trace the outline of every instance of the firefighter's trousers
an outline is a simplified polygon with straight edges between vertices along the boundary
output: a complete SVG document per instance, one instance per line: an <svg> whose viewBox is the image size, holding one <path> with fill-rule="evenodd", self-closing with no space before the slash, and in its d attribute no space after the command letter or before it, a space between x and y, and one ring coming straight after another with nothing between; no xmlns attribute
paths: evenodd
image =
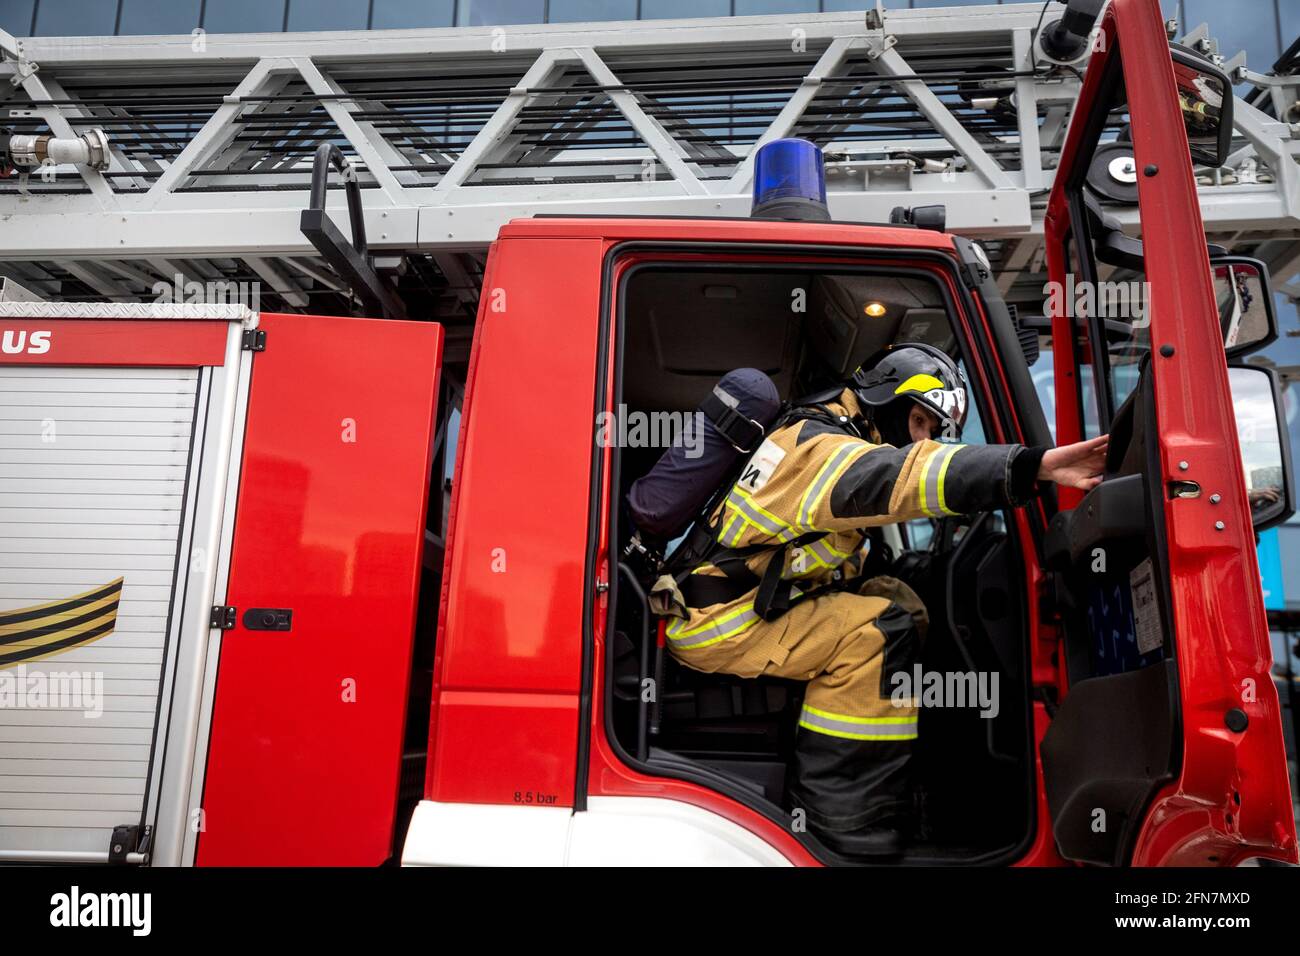
<svg viewBox="0 0 1300 956"><path fill-rule="evenodd" d="M928 619L922 602L906 584L892 577L875 577L853 591L834 592L799 602L774 622L759 621L735 636L697 647L670 645L679 661L697 670L735 674L744 677L771 676L808 681L798 729L789 801L791 811L803 810L810 825L823 830L852 831L911 812L911 764L919 717L913 698L896 693L891 675L910 672L919 655Z"/></svg>

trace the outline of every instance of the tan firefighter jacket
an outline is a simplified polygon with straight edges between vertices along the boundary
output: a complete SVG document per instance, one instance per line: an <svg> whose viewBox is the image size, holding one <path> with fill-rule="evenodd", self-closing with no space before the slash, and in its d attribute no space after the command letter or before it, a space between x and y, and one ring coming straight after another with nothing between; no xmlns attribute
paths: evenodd
<svg viewBox="0 0 1300 956"><path fill-rule="evenodd" d="M806 418L774 430L750 457L737 480L715 510L712 523L721 552L677 578L662 577L653 589L652 604L658 613L673 615L666 634L674 649L700 647L736 636L763 618L766 607L755 610L758 584L733 597L721 581L695 581L695 577L730 578L731 591L764 578L772 561L782 560L780 578L790 601L856 573L867 528L919 518L972 513L1020 504L1032 493L1033 474L1026 480L1020 467L1013 480L1013 463L1028 449L1020 445L960 445L927 440L901 448L866 441L827 421ZM861 413L856 397L846 388L838 399L824 406L833 414L853 419ZM1041 454L1030 455L1035 473Z"/></svg>

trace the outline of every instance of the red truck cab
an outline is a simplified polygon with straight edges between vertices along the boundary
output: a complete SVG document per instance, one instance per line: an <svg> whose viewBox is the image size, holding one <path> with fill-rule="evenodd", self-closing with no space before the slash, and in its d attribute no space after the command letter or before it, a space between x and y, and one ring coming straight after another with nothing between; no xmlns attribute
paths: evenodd
<svg viewBox="0 0 1300 956"><path fill-rule="evenodd" d="M978 246L938 231L897 226L751 220L540 218L510 222L491 249L471 362L455 472L435 664L427 786L405 841L405 863L842 862L803 830L783 798L800 685L690 672L664 655L640 585L620 560L630 532L619 501L659 452L596 439L598 415L688 413L726 370L747 365L769 373L786 399L796 394L812 361L846 374L873 351L900 340L936 343L960 360L973 392L974 440L1042 445L1054 441L1028 371L1039 345L1000 300ZM1167 42L1155 3L1117 0L1106 9L1049 206L1045 233L1052 281L1100 281L1099 263L1121 263L1142 275L1143 319L1126 327L1059 305L1051 318L1058 442L1110 431L1106 480L1086 496L1046 494L1026 508L898 529L895 547L928 556L924 596L932 616L926 670L999 676L998 711L923 709L919 748L923 825L904 863L1232 865L1253 856L1296 861L1295 831L1252 529L1289 510L1289 481L1271 496L1272 518L1251 505L1242 454L1226 437L1247 430L1234 415L1234 394L1245 388L1267 403L1249 438L1276 422L1276 389L1261 369L1230 369ZM1127 114L1137 165L1142 241L1122 236L1088 194L1084 179L1091 154L1118 114Z"/></svg>
<svg viewBox="0 0 1300 956"><path fill-rule="evenodd" d="M258 314L240 306L0 302L0 450L0 695L12 668L47 660L100 672L110 690L101 720L40 706L0 731L0 846L0 861L186 864L840 864L785 799L802 682L693 672L665 653L630 555L624 496L721 376L740 366L762 369L789 400L899 342L927 342L961 364L973 400L962 441L1042 445L1110 434L1104 481L1085 495L1048 490L1026 507L889 526L886 540L931 613L922 667L968 696L955 706L921 706L916 762L920 828L901 864L1234 865L1251 858L1298 860L1288 773L1253 535L1295 510L1276 377L1249 357L1276 334L1264 267L1206 246L1191 163L1215 163L1231 136L1229 81L1208 62L1168 46L1155 0L1112 0L1103 15L1045 217L1050 317L1015 316L1000 297L983 250L915 209L889 225L781 219L540 217L509 222L490 249L463 385L446 372L455 333L432 322ZM1131 141L1140 234L1126 234L1087 183L1099 144ZM354 248L329 260L376 313L402 310L365 258L359 187L352 181ZM321 164L303 230L338 253ZM443 458L457 405L461 422L446 511ZM1098 306L1103 282L1134 290L1119 315ZM1054 370L1053 424L1030 371Z"/></svg>

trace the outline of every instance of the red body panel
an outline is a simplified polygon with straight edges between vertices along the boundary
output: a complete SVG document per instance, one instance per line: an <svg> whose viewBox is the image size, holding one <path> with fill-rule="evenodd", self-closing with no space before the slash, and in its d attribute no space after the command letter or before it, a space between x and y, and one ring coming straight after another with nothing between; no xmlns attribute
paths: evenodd
<svg viewBox="0 0 1300 956"><path fill-rule="evenodd" d="M1173 475L1201 483L1205 492L1198 498L1165 499L1184 747L1180 778L1156 795L1132 858L1135 865L1231 864L1258 854L1296 862L1296 842L1277 693L1271 677L1271 651L1240 454L1232 438L1236 435L1226 366L1200 212L1160 14L1153 0L1113 0L1103 18L1106 48L1093 56L1076 109L1078 117L1097 104L1104 57L1121 53L1138 169L1154 165L1159 173L1137 178L1149 283L1152 347L1173 346L1172 355L1153 354L1160 457L1164 480ZM1066 266L1059 254L1060 237L1069 226L1065 185L1081 145L1082 123L1071 126L1046 221L1049 255L1056 246L1052 277L1060 281ZM1061 441L1077 435L1078 411L1071 384L1059 379ZM1250 720L1242 735L1227 730L1223 717L1230 708L1243 708ZM1058 357L1070 331L1068 319L1054 318ZM1209 500L1214 492L1223 498L1217 506Z"/></svg>
<svg viewBox="0 0 1300 956"><path fill-rule="evenodd" d="M4 344L0 364L181 367L216 366L224 364L229 321L205 320L5 319L0 321L0 336ZM44 338L33 339L33 333L45 333Z"/></svg>
<svg viewBox="0 0 1300 956"><path fill-rule="evenodd" d="M391 850L428 487L443 330L434 324L290 315L263 315L268 348L254 357L227 602L237 608L274 607L294 610L290 632L248 631L240 623L223 636L203 801L204 818L197 859L201 865L377 865Z"/></svg>
<svg viewBox="0 0 1300 956"><path fill-rule="evenodd" d="M483 288L459 446L447 562L444 569L445 595L436 657L427 796L438 801L511 803L527 792L549 798L550 805L572 805L576 761L592 437L595 425L595 379L601 243L591 239L530 242L505 238L495 244Z"/></svg>

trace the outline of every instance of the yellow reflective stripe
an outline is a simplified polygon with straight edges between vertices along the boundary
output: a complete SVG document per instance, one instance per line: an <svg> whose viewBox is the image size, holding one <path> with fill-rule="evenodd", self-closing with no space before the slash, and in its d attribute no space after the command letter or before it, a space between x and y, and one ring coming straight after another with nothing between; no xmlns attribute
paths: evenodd
<svg viewBox="0 0 1300 956"><path fill-rule="evenodd" d="M915 732L899 733L859 733L836 730L815 725L800 719L799 726L820 734L846 739L869 741L873 740L880 741L897 741L918 739L919 735Z"/></svg>
<svg viewBox="0 0 1300 956"><path fill-rule="evenodd" d="M947 508L945 497L945 477L949 466L956 453L966 446L961 444L953 447L947 453L939 472L938 479L938 505L941 512L947 514L957 514Z"/></svg>
<svg viewBox="0 0 1300 956"><path fill-rule="evenodd" d="M934 454L926 456L921 466L918 483L917 490L919 505L924 514L931 517L937 517L929 508L926 499L926 479Z"/></svg>
<svg viewBox="0 0 1300 956"><path fill-rule="evenodd" d="M783 574L784 579L806 576L824 568L832 571L850 557L852 553L842 552L825 542L824 537L803 546L798 550L805 558L803 570L795 571L793 565L788 573ZM811 556L811 562L807 560Z"/></svg>
<svg viewBox="0 0 1300 956"><path fill-rule="evenodd" d="M731 517L724 521L723 529L719 536L719 542L733 547L739 539L739 532L743 525L740 520L741 516L733 510ZM736 534L732 534L732 527L736 528ZM730 508L730 504L726 507ZM730 535L731 540L728 539Z"/></svg>
<svg viewBox="0 0 1300 956"><path fill-rule="evenodd" d="M671 642L679 647L692 649L710 646L739 634L756 624L759 619L751 601L731 611L719 618L711 618L688 630L683 630L682 625L686 624L679 619L669 622L666 633ZM691 641L691 637L703 637L703 640Z"/></svg>
<svg viewBox="0 0 1300 956"><path fill-rule="evenodd" d="M734 609L721 617L710 619L694 628L687 630L682 630L680 626L674 629L674 625L684 625L688 623L675 618L670 624L668 630L678 637L689 637L699 634L714 627L719 626L741 616L753 606L751 602Z"/></svg>
<svg viewBox="0 0 1300 956"><path fill-rule="evenodd" d="M811 530L810 526L812 511L809 505L810 499L825 473L831 466L842 447L825 459L812 481L808 483L807 487L801 499L797 514L799 527L805 530Z"/></svg>
<svg viewBox="0 0 1300 956"><path fill-rule="evenodd" d="M813 547L819 549L823 549L831 555L844 559L852 556L853 551L841 551L830 544L823 538L813 542Z"/></svg>
<svg viewBox="0 0 1300 956"><path fill-rule="evenodd" d="M917 718L913 716L881 717L862 717L840 714L823 710L804 704L802 709L819 716L838 721L859 724L902 724L915 722Z"/></svg>
<svg viewBox="0 0 1300 956"><path fill-rule="evenodd" d="M790 524L758 505L753 498L736 487L728 497L726 504L744 523L750 525L763 534L772 536L783 542L797 537L795 530ZM739 534L734 538L739 542Z"/></svg>
<svg viewBox="0 0 1300 956"><path fill-rule="evenodd" d="M837 714L812 707L804 704L798 725L810 731L840 738L859 740L901 740L916 739L918 735L917 716L883 717L876 718Z"/></svg>
<svg viewBox="0 0 1300 956"><path fill-rule="evenodd" d="M931 375L920 373L912 376L897 387L894 394L899 394L912 391L925 392L935 389L945 389L942 381Z"/></svg>
<svg viewBox="0 0 1300 956"><path fill-rule="evenodd" d="M830 569L835 566L827 563L811 546L805 546L796 553L796 557L792 559L790 568L782 572L782 578L787 580L798 577L803 577L817 572L821 569ZM801 570L795 570L794 566L800 555L803 559Z"/></svg>
<svg viewBox="0 0 1300 956"><path fill-rule="evenodd" d="M816 480L809 490L815 496L806 511L801 509L801 525L807 530L819 530L812 526L813 518L824 499L831 491L848 468L863 455L873 450L873 446L863 443L858 443L858 448L848 443L834 456L828 464L834 463L834 468L828 479L818 488Z"/></svg>

